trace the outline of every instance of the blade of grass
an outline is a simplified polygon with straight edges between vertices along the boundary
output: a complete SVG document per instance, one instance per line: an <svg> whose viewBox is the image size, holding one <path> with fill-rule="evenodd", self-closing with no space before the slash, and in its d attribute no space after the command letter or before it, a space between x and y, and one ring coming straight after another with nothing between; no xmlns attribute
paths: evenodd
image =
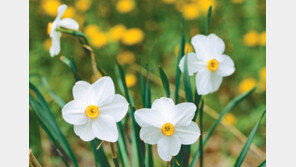
<svg viewBox="0 0 296 167"><path fill-rule="evenodd" d="M200 167L203 167L203 112L204 100L202 100L201 105L199 112L199 117L200 127L200 131L199 144L200 160Z"/></svg>
<svg viewBox="0 0 296 167"><path fill-rule="evenodd" d="M265 160L257 167L266 167L266 160Z"/></svg>
<svg viewBox="0 0 296 167"><path fill-rule="evenodd" d="M206 29L206 33L204 34L208 35L209 31L209 27L211 18L212 10L212 6L210 6L208 10L207 16Z"/></svg>
<svg viewBox="0 0 296 167"><path fill-rule="evenodd" d="M104 151L104 149L105 148L101 147L97 150L96 149L101 142L101 140L97 139L95 139L89 142L93 153L94 155L96 167L102 166L106 167L110 167L110 165Z"/></svg>
<svg viewBox="0 0 296 167"><path fill-rule="evenodd" d="M240 167L243 162L246 155L252 142L254 138L256 133L261 121L263 118L266 112L266 111L265 109L260 118L252 130L249 136L247 141L244 146L239 156L238 157L236 162L234 166L236 167Z"/></svg>
<svg viewBox="0 0 296 167"><path fill-rule="evenodd" d="M71 69L75 79L77 81L81 80L77 72L76 64L74 59L71 57L70 59L66 57L62 56L61 55L60 60L67 65Z"/></svg>
<svg viewBox="0 0 296 167"><path fill-rule="evenodd" d="M132 143L133 166L143 166L144 164L143 156L143 152L140 146L141 140L140 142L139 134L138 130L139 128L136 122L134 117L135 107L134 103L130 94L127 87L125 79L125 74L122 68L118 62L117 61L117 66L119 74L120 82L118 83L123 85L122 86L124 90L125 97L126 97L130 105L129 114L131 118L132 124L132 132L133 130L132 136L132 140L131 145Z"/></svg>
<svg viewBox="0 0 296 167"><path fill-rule="evenodd" d="M64 150L71 160L74 166L78 166L78 164L74 155L66 139L59 128L59 127L56 120L49 107L44 98L39 91L33 84L29 83L29 87L32 92L34 92L38 100L41 105L42 106L37 109L35 107L35 112L39 114L39 118L46 124L48 128L52 133L52 134ZM31 100L32 101L33 101L32 97Z"/></svg>
<svg viewBox="0 0 296 167"><path fill-rule="evenodd" d="M123 127L121 122L118 122L117 125L118 125L119 133L119 138L117 144L119 152L120 157L122 161L122 166L125 167L130 167L130 162L128 157L128 153L126 145L126 142L124 136Z"/></svg>
<svg viewBox="0 0 296 167"><path fill-rule="evenodd" d="M224 115L230 111L243 100L251 94L255 89L255 87L249 91L239 96L234 99L229 103L228 104L223 110L219 117L215 122L214 124L209 131L203 140L203 145L205 145L205 144L208 140L216 128L218 126ZM200 153L199 150L197 150L194 155L190 165L190 167L194 167L196 163Z"/></svg>
<svg viewBox="0 0 296 167"><path fill-rule="evenodd" d="M160 66L159 68L160 78L161 78L163 86L164 89L167 97L170 97L170 91L169 82L167 77L164 71Z"/></svg>

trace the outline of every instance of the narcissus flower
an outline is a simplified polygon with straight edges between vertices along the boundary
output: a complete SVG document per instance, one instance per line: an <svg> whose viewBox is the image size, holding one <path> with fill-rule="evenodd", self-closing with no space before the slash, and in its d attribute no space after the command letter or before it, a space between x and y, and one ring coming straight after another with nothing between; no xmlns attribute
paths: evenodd
<svg viewBox="0 0 296 167"><path fill-rule="evenodd" d="M231 58L227 55L223 54L225 47L223 40L214 34L207 35L209 36L201 35L197 35L193 37L191 42L194 48L195 53L188 53L187 55L188 75L192 75L196 72L196 85L198 94L203 95L213 92L218 90L222 82L223 77L231 75L235 70L234 63ZM180 70L183 72L184 68L185 56L181 60L179 66Z"/></svg>
<svg viewBox="0 0 296 167"><path fill-rule="evenodd" d="M80 81L76 82L73 88L73 93L74 99L65 105L62 110L62 114L65 121L71 124L74 124L74 131L82 140L87 141L92 141L95 137L101 140L111 142L116 142L118 139L118 132L116 122L118 122L126 115L128 108L128 104L125 98L119 94L115 94L114 84L110 77L102 77L94 83L90 84L84 81Z"/></svg>
<svg viewBox="0 0 296 167"><path fill-rule="evenodd" d="M60 50L60 38L62 34L61 32L56 31L56 28L62 27L70 29L77 30L79 29L79 24L74 20L70 18L67 18L61 19L63 15L67 8L67 5L64 4L58 7L58 14L56 18L53 22L48 24L47 31L48 35L50 36L52 40L52 44L50 50L50 54L52 57L59 54Z"/></svg>
<svg viewBox="0 0 296 167"><path fill-rule="evenodd" d="M198 137L200 136L200 132L199 128L196 123L192 121L196 110L196 106L192 103L186 102L175 105L172 99L163 97L154 101L151 109L146 108L140 109L135 112L135 118L137 122L141 128L140 133L140 138L146 143L153 145L157 144L157 150L160 157L165 161L171 161L172 157L177 155L180 150L182 144L188 145L192 144L197 141Z"/></svg>

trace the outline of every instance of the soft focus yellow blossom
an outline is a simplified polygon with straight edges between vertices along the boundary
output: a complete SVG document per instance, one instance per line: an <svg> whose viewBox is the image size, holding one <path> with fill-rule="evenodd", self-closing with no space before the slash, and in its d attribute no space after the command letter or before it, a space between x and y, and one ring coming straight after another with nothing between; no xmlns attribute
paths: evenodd
<svg viewBox="0 0 296 167"><path fill-rule="evenodd" d="M214 0L197 0L196 3L197 1L197 5L202 13L205 15L207 15L208 10L210 6L212 6L212 10L214 10L216 5L216 1Z"/></svg>
<svg viewBox="0 0 296 167"><path fill-rule="evenodd" d="M243 39L244 45L249 46L256 46L258 44L259 36L258 32L254 30L253 30L251 31L250 31L243 36Z"/></svg>
<svg viewBox="0 0 296 167"><path fill-rule="evenodd" d="M89 9L91 5L91 0L77 0L75 3L75 8L78 10L83 12Z"/></svg>
<svg viewBox="0 0 296 167"><path fill-rule="evenodd" d="M67 7L66 11L65 12L62 17L63 18L73 18L73 17L75 13L75 11L73 7Z"/></svg>
<svg viewBox="0 0 296 167"><path fill-rule="evenodd" d="M259 45L264 46L266 45L266 31L262 32L259 36Z"/></svg>
<svg viewBox="0 0 296 167"><path fill-rule="evenodd" d="M43 44L43 46L46 51L50 51L49 50L51 46L51 42L52 43L50 38L49 38L45 40Z"/></svg>
<svg viewBox="0 0 296 167"><path fill-rule="evenodd" d="M86 35L89 37L93 36L98 33L100 32L100 30L98 26L94 24L91 24L85 27L85 32L84 30L85 34Z"/></svg>
<svg viewBox="0 0 296 167"><path fill-rule="evenodd" d="M141 42L144 38L144 33L141 29L137 28L133 28L126 30L126 32L124 34L122 38L122 42L127 45L133 45Z"/></svg>
<svg viewBox="0 0 296 167"><path fill-rule="evenodd" d="M262 89L260 90L264 90L265 92L266 88L266 67L264 67L260 69L259 74L260 80L259 87Z"/></svg>
<svg viewBox="0 0 296 167"><path fill-rule="evenodd" d="M229 125L235 125L237 121L237 119L232 113L228 113L224 116L223 121Z"/></svg>
<svg viewBox="0 0 296 167"><path fill-rule="evenodd" d="M199 15L199 9L197 5L198 4L192 3L190 4L186 4L182 7L182 11L183 17L187 20L191 20L196 19Z"/></svg>
<svg viewBox="0 0 296 167"><path fill-rule="evenodd" d="M173 4L176 0L162 0L164 3L169 4Z"/></svg>
<svg viewBox="0 0 296 167"><path fill-rule="evenodd" d="M47 14L51 16L55 16L57 15L57 11L58 7L62 4L57 0L43 0L42 3L42 7L44 12Z"/></svg>
<svg viewBox="0 0 296 167"><path fill-rule="evenodd" d="M245 1L243 0L232 0L233 3L243 3Z"/></svg>
<svg viewBox="0 0 296 167"><path fill-rule="evenodd" d="M253 78L247 78L240 82L239 87L239 91L240 93L244 93L248 91L253 88L256 84L256 80Z"/></svg>
<svg viewBox="0 0 296 167"><path fill-rule="evenodd" d="M125 78L127 87L129 88L134 86L136 84L137 80L136 76L133 74L127 74Z"/></svg>
<svg viewBox="0 0 296 167"><path fill-rule="evenodd" d="M110 40L116 41L120 40L125 32L126 31L126 27L124 25L120 24L117 25L111 28L109 32L109 37L112 39Z"/></svg>
<svg viewBox="0 0 296 167"><path fill-rule="evenodd" d="M134 63L135 59L135 57L133 53L129 51L122 51L124 52L120 52L117 56L117 61L122 65L126 64L130 64Z"/></svg>
<svg viewBox="0 0 296 167"><path fill-rule="evenodd" d="M99 32L100 33L96 33L91 36L89 40L90 40L90 44L94 46L95 47L101 48L102 47L106 45L107 43L107 35L105 33Z"/></svg>
<svg viewBox="0 0 296 167"><path fill-rule="evenodd" d="M189 43L185 43L184 49L184 53L187 53L194 52L194 50L191 44ZM180 45L177 45L175 48L175 54L178 55L179 53L179 49Z"/></svg>
<svg viewBox="0 0 296 167"><path fill-rule="evenodd" d="M135 4L134 0L119 0L116 4L116 8L118 12L123 13L127 13L133 10L135 6Z"/></svg>

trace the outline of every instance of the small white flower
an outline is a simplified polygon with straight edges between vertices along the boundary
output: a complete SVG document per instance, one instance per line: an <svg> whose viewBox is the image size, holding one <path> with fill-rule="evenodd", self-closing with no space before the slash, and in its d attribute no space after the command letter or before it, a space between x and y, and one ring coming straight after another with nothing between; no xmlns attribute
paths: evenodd
<svg viewBox="0 0 296 167"><path fill-rule="evenodd" d="M188 71L189 75L196 73L196 85L198 94L203 95L214 92L218 90L221 84L223 77L231 75L235 70L234 63L231 58L227 55L223 54L225 47L223 40L214 34L207 35L209 36L201 35L197 35L193 37L191 42L194 48L196 53L187 53ZM181 60L179 66L180 69L183 73L185 59L185 55Z"/></svg>
<svg viewBox="0 0 296 167"><path fill-rule="evenodd" d="M79 24L74 20L70 18L66 18L62 19L61 18L66 10L67 9L67 5L63 4L64 5L59 6L58 10L58 14L56 18L53 22L48 24L47 31L52 40L52 45L50 49L50 54L52 57L59 54L60 50L60 38L62 34L61 32L56 31L56 28L62 27L70 29L77 30L79 29Z"/></svg>
<svg viewBox="0 0 296 167"><path fill-rule="evenodd" d="M199 128L196 123L192 121L196 110L195 104L187 102L175 105L172 99L163 97L154 101L151 109L146 108L140 109L135 112L135 118L137 122L141 128L140 133L140 138L146 143L153 145L157 144L157 150L160 157L165 161L170 161L172 157L177 155L180 150L182 144L188 145L192 144L197 141L198 137L200 136L200 132Z"/></svg>
<svg viewBox="0 0 296 167"><path fill-rule="evenodd" d="M126 115L128 108L128 104L125 98L119 94L115 94L114 85L112 79L109 77L102 77L94 83L90 84L84 81L80 81L76 82L73 88L73 93L74 99L65 105L62 110L62 114L65 121L71 124L74 124L74 131L82 140L87 141L91 141L96 137L101 140L111 142L116 142L118 139L118 132L116 122L118 122Z"/></svg>

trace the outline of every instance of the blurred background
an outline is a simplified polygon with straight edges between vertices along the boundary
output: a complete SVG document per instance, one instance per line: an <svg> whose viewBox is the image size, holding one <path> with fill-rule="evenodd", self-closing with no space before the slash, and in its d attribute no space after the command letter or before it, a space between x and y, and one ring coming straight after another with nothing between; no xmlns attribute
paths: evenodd
<svg viewBox="0 0 296 167"><path fill-rule="evenodd" d="M257 86L256 91L224 117L222 125L218 126L205 148L205 166L216 166L227 167L233 165L244 144L240 137L248 135L259 118L265 107L266 97L265 88L266 74L265 70L266 46L266 7L265 0L118 0L34 0L30 0L30 27L29 34L30 74L37 73L45 77L51 89L66 102L72 100L72 88L75 82L72 71L60 60L60 56L73 57L76 61L78 73L82 79L90 82L94 81L90 58L83 51L77 39L68 35L63 35L61 39L61 55L50 58L49 49L51 45L51 40L47 34L47 24L56 18L58 5L67 4L68 6L63 18L69 17L75 19L80 25L80 29L88 38L96 56L97 61L107 74L111 76L117 86L117 78L115 74L116 59L123 66L126 73L126 81L138 109L142 106L140 92L139 72L141 66L148 64L152 76L151 85L152 101L166 94L158 80L159 74L158 69L159 65L164 69L171 83L175 84L176 65L181 36L181 12L184 18L184 23L183 27L186 41L185 51L194 52L193 48L190 42L192 37L199 33L204 34L207 10L211 4L213 9L209 32L214 33L223 39L226 45L225 54L229 55L234 60L236 69L235 73L228 77L224 78L219 91L204 97L206 104L218 113L235 97ZM65 122L61 116L61 109L51 97L38 78L32 78L31 80L41 91L50 105L63 133L68 140L81 166L94 166L93 156L88 143L82 141L74 134L73 126ZM45 133L38 125L35 117L30 113L30 146L39 161L45 166L64 166L62 162ZM265 158L266 135L265 134L265 118L261 123L253 142L256 146L249 151L243 166L258 166ZM212 126L215 120L211 115L204 114L204 126L205 132ZM154 164L164 164L155 152ZM196 150L198 143L192 146L192 151ZM106 146L107 153L111 158L111 154ZM238 133L234 134L233 128L237 129ZM118 88L116 92L122 94Z"/></svg>

